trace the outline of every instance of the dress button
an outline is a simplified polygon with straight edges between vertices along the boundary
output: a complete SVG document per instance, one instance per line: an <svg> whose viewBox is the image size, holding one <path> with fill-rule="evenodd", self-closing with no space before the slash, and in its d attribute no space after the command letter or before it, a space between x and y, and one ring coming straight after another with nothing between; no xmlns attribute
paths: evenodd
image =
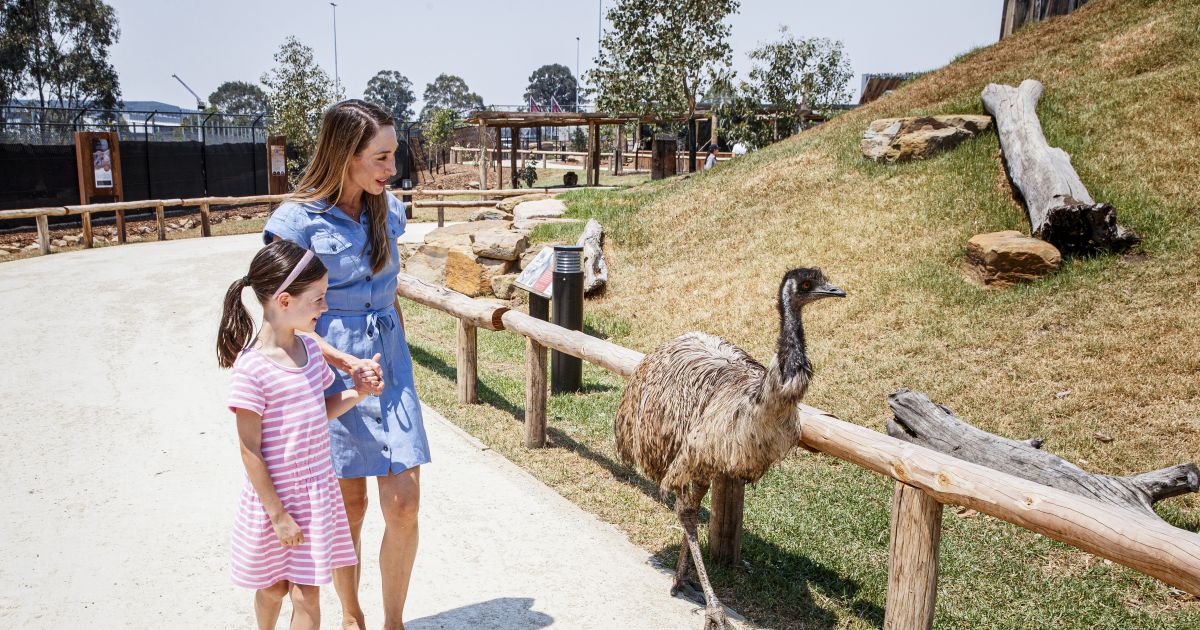
<svg viewBox="0 0 1200 630"><path fill-rule="evenodd" d="M371 281L372 277L369 275L365 277L367 281Z"/></svg>
<svg viewBox="0 0 1200 630"><path fill-rule="evenodd" d="M388 452L389 451L389 447L388 446L384 446L383 449L384 452Z"/></svg>
<svg viewBox="0 0 1200 630"><path fill-rule="evenodd" d="M371 307L371 303L370 302L366 302L365 305L365 307L369 308Z"/></svg>
<svg viewBox="0 0 1200 630"><path fill-rule="evenodd" d="M382 419L379 417L377 417L376 420L377 423L382 423Z"/></svg>

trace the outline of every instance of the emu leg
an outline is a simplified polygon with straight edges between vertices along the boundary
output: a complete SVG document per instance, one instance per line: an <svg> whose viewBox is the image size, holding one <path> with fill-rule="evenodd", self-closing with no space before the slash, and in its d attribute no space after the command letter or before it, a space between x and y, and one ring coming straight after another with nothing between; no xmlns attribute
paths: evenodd
<svg viewBox="0 0 1200 630"><path fill-rule="evenodd" d="M724 608L714 593L709 581L700 549L697 533L699 507L704 495L698 492L698 484L693 484L690 488L677 497L675 504L675 511L678 519L684 530L687 546L691 553L704 595L706 604L705 623L704 630L733 630L725 614Z"/></svg>

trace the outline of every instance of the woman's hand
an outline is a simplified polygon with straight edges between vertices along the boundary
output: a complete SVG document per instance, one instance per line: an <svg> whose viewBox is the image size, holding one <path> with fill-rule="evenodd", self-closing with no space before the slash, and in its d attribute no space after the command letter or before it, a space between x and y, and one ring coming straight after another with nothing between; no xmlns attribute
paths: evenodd
<svg viewBox="0 0 1200 630"><path fill-rule="evenodd" d="M354 384L355 391L362 395L379 395L383 392L384 386L381 368L377 362L382 356L378 353L370 360L364 359L359 361L352 369L351 374Z"/></svg>
<svg viewBox="0 0 1200 630"><path fill-rule="evenodd" d="M283 512L278 516L271 519L276 534L280 541L282 546L286 547L299 545L304 543L303 535L300 528L292 516L288 512Z"/></svg>

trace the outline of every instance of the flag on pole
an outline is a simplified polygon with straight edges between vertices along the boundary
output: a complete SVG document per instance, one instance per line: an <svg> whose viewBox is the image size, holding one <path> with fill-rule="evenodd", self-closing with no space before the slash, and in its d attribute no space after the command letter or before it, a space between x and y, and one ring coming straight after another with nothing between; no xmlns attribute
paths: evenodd
<svg viewBox="0 0 1200 630"><path fill-rule="evenodd" d="M561 112L563 111L557 102L553 94L551 98L550 108L550 112Z"/></svg>
<svg viewBox="0 0 1200 630"><path fill-rule="evenodd" d="M530 96L529 101L529 112L541 112L542 110L534 100Z"/></svg>

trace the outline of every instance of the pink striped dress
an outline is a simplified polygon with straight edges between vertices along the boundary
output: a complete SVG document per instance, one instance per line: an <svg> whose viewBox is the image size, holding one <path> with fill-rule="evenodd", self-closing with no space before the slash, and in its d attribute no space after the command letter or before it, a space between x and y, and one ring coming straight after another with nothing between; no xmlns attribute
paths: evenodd
<svg viewBox="0 0 1200 630"><path fill-rule="evenodd" d="M282 580L308 585L322 585L332 582L332 569L357 564L340 488L332 464L324 390L335 378L314 340L298 335L309 355L306 366L293 368L281 366L254 349L244 350L233 365L229 408L250 410L262 416L261 451L276 490L287 512L295 519L302 532L304 543L294 547L282 547L270 520L247 476L243 484L232 539L232 582L237 585L260 590Z"/></svg>

